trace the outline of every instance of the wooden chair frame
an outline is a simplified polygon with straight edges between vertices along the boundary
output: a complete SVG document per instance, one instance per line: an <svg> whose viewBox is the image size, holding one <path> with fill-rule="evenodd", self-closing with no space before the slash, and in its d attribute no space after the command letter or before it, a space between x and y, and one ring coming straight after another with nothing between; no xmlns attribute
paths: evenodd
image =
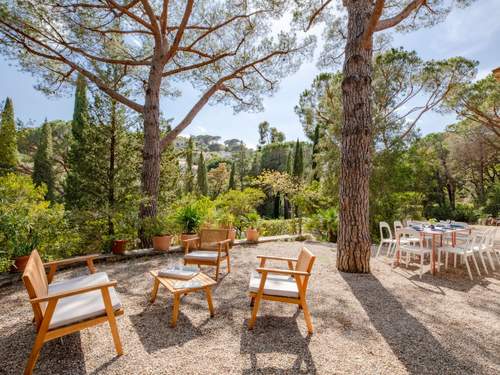
<svg viewBox="0 0 500 375"><path fill-rule="evenodd" d="M201 265L214 266L216 267L215 276L215 280L218 281L220 265L221 261L226 257L227 267L227 273L231 272L229 249L230 249L231 239L229 239L229 229L202 229L198 237L183 240L185 252L187 256L191 247L194 250L218 251L217 259L213 260L189 259L184 258L184 265L193 264L198 265L200 268ZM226 239L219 241L214 241L215 249L206 249L202 248L203 243L200 241L202 240L204 231L226 231Z"/></svg>
<svg viewBox="0 0 500 375"><path fill-rule="evenodd" d="M111 281L82 288L65 291L48 295L38 296L37 290L44 285L39 285L39 280L30 277L29 274L35 266L33 256L40 256L34 249L22 277L30 298L30 302L34 311L37 335L30 355L24 371L25 375L31 375L43 344L49 341L81 330L107 321L109 323L115 347L118 355L123 355L123 350L116 322L116 316L123 315L124 311L123 308L114 311L112 304L109 289L117 286L117 281ZM59 327L50 329L50 323L58 302L60 299L80 294L91 292L97 290L101 291L105 309L105 314L100 316ZM96 272L92 261L96 256L92 255L48 263L44 265L50 267L51 273L48 274L53 278L55 271L58 265L71 263L81 261L86 261L92 273Z"/></svg>
<svg viewBox="0 0 500 375"><path fill-rule="evenodd" d="M307 250L311 256L306 271L300 271L295 269L297 263L299 258L268 256L260 255L256 257L260 260L260 266L255 270L262 274L258 292L250 292L251 304L253 307L251 318L248 323L248 327L251 331L255 324L261 300L267 300L271 301L295 304L303 311L308 331L311 335L313 332L313 326L309 310L306 299L306 293L309 279L314 262L316 257L309 252L305 247L300 250ZM268 274L288 275L294 277L299 293L299 298L270 295L264 294L264 288ZM267 259L287 262L288 269L265 268Z"/></svg>

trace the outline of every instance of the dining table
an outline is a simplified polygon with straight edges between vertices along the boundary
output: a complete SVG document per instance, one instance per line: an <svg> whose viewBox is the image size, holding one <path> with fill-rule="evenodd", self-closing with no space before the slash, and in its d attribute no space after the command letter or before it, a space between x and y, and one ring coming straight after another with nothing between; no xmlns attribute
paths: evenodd
<svg viewBox="0 0 500 375"><path fill-rule="evenodd" d="M461 234L470 235L472 230L470 228L447 226L441 226L421 225L419 226L410 226L403 229L414 229L420 236L421 242L425 244L425 238L431 238L432 253L431 256L431 272L434 276L436 270L437 251L438 245L442 247L444 235L451 238L451 246L455 247L457 243L457 235ZM398 264L400 260L400 254L398 249L396 256L397 262ZM395 238L399 238L397 232Z"/></svg>

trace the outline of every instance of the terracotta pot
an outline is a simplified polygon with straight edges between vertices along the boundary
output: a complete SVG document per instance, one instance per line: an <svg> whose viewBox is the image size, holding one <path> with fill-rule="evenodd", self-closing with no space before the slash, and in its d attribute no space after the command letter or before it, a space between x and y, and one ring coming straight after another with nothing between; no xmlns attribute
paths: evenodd
<svg viewBox="0 0 500 375"><path fill-rule="evenodd" d="M25 256L16 257L14 260L14 264L10 266L10 272L23 272L29 259L29 255Z"/></svg>
<svg viewBox="0 0 500 375"><path fill-rule="evenodd" d="M112 250L113 254L117 254L119 255L124 254L126 246L127 240L115 240L113 241Z"/></svg>
<svg viewBox="0 0 500 375"><path fill-rule="evenodd" d="M172 239L172 235L165 235L161 236L154 236L152 239L153 243L153 247L155 251L168 251L170 247Z"/></svg>
<svg viewBox="0 0 500 375"><path fill-rule="evenodd" d="M198 237L198 234L195 233L193 234L182 233L180 237L181 243L181 247L184 251L185 250L185 246L183 241L189 239ZM190 248L192 248L191 244L190 243Z"/></svg>
<svg viewBox="0 0 500 375"><path fill-rule="evenodd" d="M257 229L250 228L246 230L246 238L248 242L258 242L259 238L259 233Z"/></svg>

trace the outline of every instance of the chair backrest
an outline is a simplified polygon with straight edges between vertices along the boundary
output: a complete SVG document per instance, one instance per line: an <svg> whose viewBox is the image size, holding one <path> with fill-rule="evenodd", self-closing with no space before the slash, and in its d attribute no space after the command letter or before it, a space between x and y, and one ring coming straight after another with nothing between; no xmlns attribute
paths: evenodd
<svg viewBox="0 0 500 375"><path fill-rule="evenodd" d="M384 239L392 239L392 232L390 227L388 223L383 221L379 223L380 232L380 236L381 240ZM388 237L384 237L384 229L386 229L388 233Z"/></svg>
<svg viewBox="0 0 500 375"><path fill-rule="evenodd" d="M396 240L399 244L399 238L402 237L406 237L419 238L419 247L423 247L423 237L420 232L412 228L400 228L396 230L395 238Z"/></svg>
<svg viewBox="0 0 500 375"><path fill-rule="evenodd" d="M43 263L37 250L33 250L26 265L22 278L24 284L27 290L30 299L44 297L48 295L48 282ZM46 304L33 304L32 305L37 322L41 322Z"/></svg>
<svg viewBox="0 0 500 375"><path fill-rule="evenodd" d="M493 249L494 247L495 240L496 236L496 228L490 228L486 233L485 243L484 243L488 250L489 249Z"/></svg>
<svg viewBox="0 0 500 375"><path fill-rule="evenodd" d="M216 243L225 240L229 238L229 229L202 229L200 232L200 249L209 249L211 250L216 248Z"/></svg>
<svg viewBox="0 0 500 375"><path fill-rule="evenodd" d="M393 224L394 226L394 232L396 233L397 230L404 227L401 221L397 220L396 221L395 220Z"/></svg>
<svg viewBox="0 0 500 375"><path fill-rule="evenodd" d="M306 247L302 247L299 253L297 263L296 261L295 270L298 271L307 272L311 272L314 262L316 258ZM303 284L305 276L299 276L300 280ZM304 288L307 288L307 282L304 286Z"/></svg>

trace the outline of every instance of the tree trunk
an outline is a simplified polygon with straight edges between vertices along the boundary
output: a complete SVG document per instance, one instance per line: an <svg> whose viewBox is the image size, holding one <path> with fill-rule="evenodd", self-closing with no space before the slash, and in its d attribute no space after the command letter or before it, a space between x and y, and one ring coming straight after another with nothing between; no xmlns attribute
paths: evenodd
<svg viewBox="0 0 500 375"><path fill-rule="evenodd" d="M280 211L281 205L280 206L281 200L280 195L278 192L277 194L274 198L274 201L273 218L279 219L280 215Z"/></svg>
<svg viewBox="0 0 500 375"><path fill-rule="evenodd" d="M160 89L162 69L160 58L155 55L153 61L145 94L144 115L144 130L143 161L141 179L141 187L144 201L141 202L140 213L140 218L151 217L156 216L157 210L157 203L159 191L160 165L161 152L160 151L160 131L159 127L160 121L160 111L159 107L160 99ZM150 240L145 238L143 229L141 225L139 236L143 245L149 245Z"/></svg>
<svg viewBox="0 0 500 375"><path fill-rule="evenodd" d="M117 106L115 101L113 99L112 104L111 112L110 141L109 157L108 176L108 235L113 237L114 233L114 228L113 217L115 205L115 164L116 148L117 126L117 119L116 114Z"/></svg>
<svg viewBox="0 0 500 375"><path fill-rule="evenodd" d="M371 245L369 225L369 183L371 168L372 135L371 130L372 124L371 105L372 49L371 43L366 47L362 47L362 36L370 18L372 10L372 2L368 0L346 0L345 4L348 11L348 27L342 86L343 114L341 156L340 201L340 222L337 255L337 267L339 271L358 273L366 273L370 272L369 264L371 252Z"/></svg>

